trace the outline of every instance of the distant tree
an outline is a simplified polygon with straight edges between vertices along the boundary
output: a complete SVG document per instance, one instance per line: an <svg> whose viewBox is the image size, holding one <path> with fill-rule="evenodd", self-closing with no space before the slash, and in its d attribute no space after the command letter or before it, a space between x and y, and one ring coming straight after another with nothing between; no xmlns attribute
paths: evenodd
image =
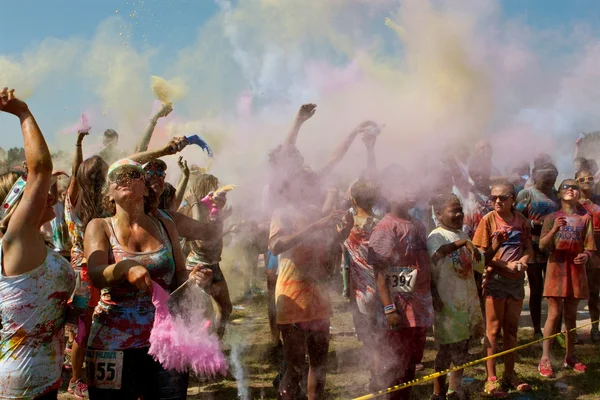
<svg viewBox="0 0 600 400"><path fill-rule="evenodd" d="M11 168L17 166L22 166L22 165L25 160L25 153L23 148L19 148L15 147L8 150L7 155L7 159L6 161L9 168Z"/></svg>

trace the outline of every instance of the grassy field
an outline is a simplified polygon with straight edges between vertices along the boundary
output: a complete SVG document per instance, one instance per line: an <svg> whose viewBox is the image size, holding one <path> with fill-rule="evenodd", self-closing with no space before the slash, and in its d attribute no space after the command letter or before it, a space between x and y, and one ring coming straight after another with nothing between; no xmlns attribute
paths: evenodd
<svg viewBox="0 0 600 400"><path fill-rule="evenodd" d="M238 399L238 387L248 388L248 399L276 399L276 394L272 384L280 365L280 353L269 344L269 335L265 296L258 295L251 300L237 301L225 339L225 351L230 356L233 348L239 355L243 371L243 379L232 371L229 376L217 382L202 382L196 379L191 380L188 392L188 399L217 399L221 400ZM533 391L526 394L512 393L510 399L578 399L585 400L600 399L600 356L599 347L591 344L589 338L589 328L583 328L580 334L581 343L577 347L577 352L582 361L588 365L588 373L581 375L563 369L559 365L565 352L557 347L554 351L554 367L558 378L550 380L541 377L536 370L541 352L541 345L535 345L518 353L517 372L533 386ZM361 352L361 345L353 334L352 319L345 300L339 296L333 295L335 314L331 322L332 331L327 382L327 399L351 399L368 393L366 386L370 375ZM471 399L485 399L482 391L486 373L483 363L465 370L465 377L475 378L467 387ZM433 372L433 361L435 354L432 338L428 338L423 364L425 369L416 376L421 377ZM532 340L532 330L526 327L529 322L528 311L523 311L519 336L520 345ZM432 392L432 382L425 382L414 386L412 399L428 399ZM588 315L581 304L579 325L589 322ZM59 395L59 399L73 399L65 390ZM500 359L498 373L501 377L503 367ZM231 293L240 293L240 288L234 286ZM233 376L238 376L239 383Z"/></svg>

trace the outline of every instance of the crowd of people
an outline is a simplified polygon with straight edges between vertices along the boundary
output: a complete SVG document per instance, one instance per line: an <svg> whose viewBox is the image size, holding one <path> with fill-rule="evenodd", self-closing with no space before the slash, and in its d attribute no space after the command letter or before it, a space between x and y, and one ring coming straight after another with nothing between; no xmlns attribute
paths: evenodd
<svg viewBox="0 0 600 400"><path fill-rule="evenodd" d="M596 252L600 237L600 200L596 195L596 162L575 155L575 176L556 185L559 173L550 155L541 154L502 176L492 165L493 149L487 141L453 148L440 162L438 180L427 189L406 179L406 171L396 163L378 171L375 159L375 145L382 126L368 120L351 131L320 170L309 167L295 144L301 128L315 113L315 104L302 105L285 140L267 155L271 176L263 191L263 213L252 220L237 221L218 178L179 158L180 178L176 187L166 183L167 165L161 158L178 154L188 145L186 137L175 137L163 148L147 149L157 121L173 111L168 103L152 118L131 155L121 149L118 133L110 128L104 134L104 147L98 155L83 159L83 147L90 128L78 131L70 174L54 170L49 148L27 104L6 88L0 94L0 111L19 117L25 148L24 168L0 175L0 398L57 399L66 352L71 352L68 391L81 399L181 399L186 397L189 373L167 369L148 354L155 310L152 301L153 281L170 293L189 280L206 289L218 305L216 333L222 338L233 307L225 274L220 267L226 236L233 236L241 249L239 262L253 275L260 257L264 258L271 342L283 346L282 375L276 387L280 399L324 399L332 312L331 280L342 280L355 327L371 372L369 391L379 391L413 379L422 360L428 331L432 328L437 350L434 367L437 372L471 361L473 345L483 341L487 356L516 346L527 281L529 286L529 307L535 339L552 336L562 328L574 329L580 300L588 299L593 341L600 344L599 318L600 262ZM348 188L324 188L326 177L339 163L358 136L367 148L366 167ZM505 398L509 391L533 390L515 371L515 353L505 354L503 377L497 378L495 358L487 361L486 394ZM431 399L461 398L462 369L434 380ZM576 333L570 332L564 337L566 353L561 366L585 374L587 367L575 356ZM550 351L551 340L545 340L538 371L546 379L555 376ZM410 388L390 393L388 398L409 399ZM542 299L547 298L548 316L542 330Z"/></svg>

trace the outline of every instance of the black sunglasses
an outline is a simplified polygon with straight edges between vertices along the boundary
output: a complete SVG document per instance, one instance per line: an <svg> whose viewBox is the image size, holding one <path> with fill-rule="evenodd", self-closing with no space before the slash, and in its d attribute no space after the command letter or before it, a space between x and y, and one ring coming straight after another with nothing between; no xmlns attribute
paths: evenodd
<svg viewBox="0 0 600 400"><path fill-rule="evenodd" d="M504 202L513 197L512 195L491 195L490 197L489 195L489 200L493 203L499 200L502 202Z"/></svg>
<svg viewBox="0 0 600 400"><path fill-rule="evenodd" d="M580 189L581 188L577 185L571 184L563 184L560 189L565 191L569 189L575 190L579 191Z"/></svg>

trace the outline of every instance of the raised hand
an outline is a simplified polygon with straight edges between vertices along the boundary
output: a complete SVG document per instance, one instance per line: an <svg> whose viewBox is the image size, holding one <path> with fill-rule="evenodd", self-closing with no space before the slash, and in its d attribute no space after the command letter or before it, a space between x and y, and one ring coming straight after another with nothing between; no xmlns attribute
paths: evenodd
<svg viewBox="0 0 600 400"><path fill-rule="evenodd" d="M178 165L181 171L184 176L188 176L190 175L190 171L186 160L183 160L183 157L180 156L178 160Z"/></svg>
<svg viewBox="0 0 600 400"><path fill-rule="evenodd" d="M316 104L308 103L310 104L305 104L301 106L298 112L297 116L297 120L300 122L304 122L311 118L315 113L316 111Z"/></svg>
<svg viewBox="0 0 600 400"><path fill-rule="evenodd" d="M0 111L12 114L18 117L22 116L29 113L28 105L14 96L14 88L9 90L6 86L0 93Z"/></svg>
<svg viewBox="0 0 600 400"><path fill-rule="evenodd" d="M354 132L356 133L369 132L370 130L378 128L378 126L376 122L369 120L368 120L361 123L357 126L355 127Z"/></svg>
<svg viewBox="0 0 600 400"><path fill-rule="evenodd" d="M365 145L367 149L373 149L375 145L377 137L377 135L369 134L363 134L361 138Z"/></svg>
<svg viewBox="0 0 600 400"><path fill-rule="evenodd" d="M172 155L177 153L181 151L188 145L188 140L184 137L175 137L165 146L164 151L167 155Z"/></svg>
<svg viewBox="0 0 600 400"><path fill-rule="evenodd" d="M159 110L157 114L156 113L157 118L160 118L168 116L173 110L172 103L166 103L164 104L163 104L161 109Z"/></svg>
<svg viewBox="0 0 600 400"><path fill-rule="evenodd" d="M89 130L79 130L78 133L77 140L77 144L79 147L82 143L85 136L89 135Z"/></svg>
<svg viewBox="0 0 600 400"><path fill-rule="evenodd" d="M346 211L341 210L337 210L326 216L326 217L322 218L315 223L315 227L318 229L325 229L329 228L334 227L343 220L347 213Z"/></svg>

